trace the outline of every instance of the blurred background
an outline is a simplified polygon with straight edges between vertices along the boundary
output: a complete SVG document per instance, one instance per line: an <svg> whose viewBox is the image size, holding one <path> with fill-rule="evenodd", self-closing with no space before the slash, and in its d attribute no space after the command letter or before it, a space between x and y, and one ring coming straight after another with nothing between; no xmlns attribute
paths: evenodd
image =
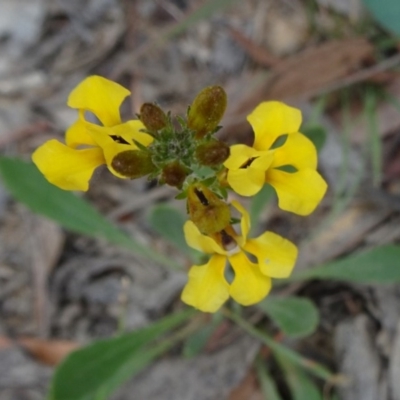
<svg viewBox="0 0 400 400"><path fill-rule="evenodd" d="M66 128L76 120L76 112L65 105L69 92L88 75L97 74L119 82L133 92L121 109L124 120L133 118L143 102L156 102L164 109L183 116L197 93L207 85L221 84L228 93L228 107L218 136L233 144L239 141L251 144L254 136L245 118L261 100L280 100L303 110L303 130L319 148L319 169L330 185L328 193L316 212L306 218L279 211L274 197L264 193L256 205L245 203L256 212L255 231L272 230L292 240L301 248L296 273L345 257L400 242L400 41L400 3L396 0L123 0L0 0L0 149L2 156L16 156L28 161L34 149L53 137L62 141ZM177 203L173 189L142 180L126 181L115 179L105 168L96 172L85 198L137 240L185 267L180 271L168 269L107 242L66 231L56 223L35 214L15 200L0 182L0 400L43 400L56 365L75 347L123 331L143 327L182 307L179 298L190 262L186 254L165 239L153 210L159 204L170 204L185 215L184 202ZM256 356L262 359L281 399L400 400L400 285L313 279L277 287L274 292L281 297L295 295L309 300L320 314L310 335L287 336L257 308L246 309L245 316L254 324L262 324L278 341L345 377L338 386L318 380L312 382L312 390L298 397L310 381L275 362L258 340L221 317L193 357L183 357L177 348L119 389L113 400L269 399L254 363ZM393 266L400 268L400 259L392 259Z"/></svg>

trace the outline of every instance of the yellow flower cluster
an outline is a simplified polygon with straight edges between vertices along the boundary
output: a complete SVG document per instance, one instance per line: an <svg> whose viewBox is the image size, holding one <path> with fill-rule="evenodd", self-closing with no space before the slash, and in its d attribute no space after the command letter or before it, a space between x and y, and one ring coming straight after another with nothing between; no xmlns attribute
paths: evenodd
<svg viewBox="0 0 400 400"><path fill-rule="evenodd" d="M113 82L98 76L91 76L78 85L71 93L68 99L68 106L78 110L78 119L67 131L65 137L65 145L54 139L47 142L34 152L32 158L34 162L49 182L65 190L75 190L88 191L89 183L95 169L104 163L114 175L120 178L125 178L113 168L112 161L116 155L130 149L137 149L137 142L147 147L153 141L153 137L141 131L145 128L141 120L132 120L122 123L119 109L123 101L131 93L126 89ZM100 121L101 125L87 121L85 117L88 111Z"/></svg>
<svg viewBox="0 0 400 400"><path fill-rule="evenodd" d="M204 312L216 312L230 296L241 305L252 305L263 299L271 289L271 278L284 278L289 276L296 262L297 248L293 243L272 232L266 232L254 239L248 238L250 220L247 212L237 200L226 201L226 186L241 196L253 196L267 183L276 190L280 209L307 216L317 207L326 192L327 184L317 171L317 152L312 142L300 132L301 112L277 101L262 102L247 118L253 128L255 137L252 147L242 144L229 146L213 137L226 107L226 94L220 86L206 88L197 96L189 109L186 119L180 118L181 130L176 130L169 114L165 114L158 106L148 103L144 104L138 119L121 122L119 108L130 92L118 84L98 76L90 76L77 86L69 96L68 105L78 111L78 120L67 130L64 144L56 140L47 141L35 151L32 157L38 168L51 183L65 190L87 190L94 171L98 166L106 164L111 173L120 178L134 178L147 175L152 179L177 187L181 192L178 197L187 199L189 219L183 228L188 245L211 256L206 264L192 266L182 296L183 301ZM240 233L236 230L232 210L240 214ZM232 266L233 278L227 280L227 265Z"/></svg>

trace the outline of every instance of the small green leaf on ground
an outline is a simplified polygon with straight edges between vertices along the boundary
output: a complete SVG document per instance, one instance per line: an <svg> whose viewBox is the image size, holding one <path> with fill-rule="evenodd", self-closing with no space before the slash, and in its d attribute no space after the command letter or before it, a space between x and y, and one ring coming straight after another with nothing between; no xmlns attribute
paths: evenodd
<svg viewBox="0 0 400 400"><path fill-rule="evenodd" d="M152 341L175 328L193 315L193 310L185 310L185 311L171 315L147 327L111 339L101 340L71 354L60 366L56 371L51 384L48 400L89 400L108 399L110 394L121 384L151 363L151 361L169 349L175 342L171 340L163 340L154 345Z"/></svg>
<svg viewBox="0 0 400 400"><path fill-rule="evenodd" d="M228 317L249 334L258 339L267 346L268 346L275 356L287 359L291 363L307 370L316 376L322 379L332 381L330 382L340 381L339 377L335 375L322 365L314 361L304 357L300 354L286 346L278 342L261 330L256 328L245 320L239 315L225 309L223 314Z"/></svg>
<svg viewBox="0 0 400 400"><path fill-rule="evenodd" d="M191 255L190 249L186 243L183 231L183 226L186 220L185 216L175 208L165 204L161 204L152 208L149 214L148 219L151 226L154 230L168 241L174 245L180 250L189 255Z"/></svg>
<svg viewBox="0 0 400 400"><path fill-rule="evenodd" d="M396 36L400 36L400 8L398 0L363 0L363 2L373 17L375 19L385 28L390 31Z"/></svg>
<svg viewBox="0 0 400 400"><path fill-rule="evenodd" d="M280 396L274 381L268 372L264 364L260 358L256 362L256 369L258 378L264 398L267 400L282 400L281 396Z"/></svg>
<svg viewBox="0 0 400 400"><path fill-rule="evenodd" d="M400 282L400 246L390 245L386 245L359 253L347 257L303 272L293 276L290 280L321 279L331 279L340 280L363 283L377 283L384 284Z"/></svg>
<svg viewBox="0 0 400 400"><path fill-rule="evenodd" d="M291 391L292 397L290 397L294 400L323 400L323 398L320 390L312 380L305 372L305 371L289 361L287 358L279 357L278 355L277 359L284 373L289 387Z"/></svg>
<svg viewBox="0 0 400 400"><path fill-rule="evenodd" d="M319 321L319 314L318 310L315 306L309 299L294 297L279 298L273 297L268 297L257 306L259 308L271 317L282 331L287 335L293 337L301 337L306 336L314 332L318 325Z"/></svg>
<svg viewBox="0 0 400 400"><path fill-rule="evenodd" d="M183 350L183 355L188 358L193 357L199 354L203 350L210 338L217 328L221 323L223 318L222 314L218 313L213 315L213 319L203 326L197 331L192 334L184 343Z"/></svg>

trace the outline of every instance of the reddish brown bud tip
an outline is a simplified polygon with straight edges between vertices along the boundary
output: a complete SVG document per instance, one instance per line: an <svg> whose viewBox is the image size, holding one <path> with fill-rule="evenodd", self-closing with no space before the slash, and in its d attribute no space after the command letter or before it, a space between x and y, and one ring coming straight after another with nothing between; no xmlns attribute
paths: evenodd
<svg viewBox="0 0 400 400"><path fill-rule="evenodd" d="M188 192L187 205L190 218L203 234L213 234L222 230L229 225L230 219L230 210L228 205L205 186L198 183L189 187Z"/></svg>
<svg viewBox="0 0 400 400"><path fill-rule="evenodd" d="M127 150L116 155L113 159L111 165L116 172L124 177L132 179L138 178L154 172L156 168L152 162L150 154L144 151L140 150Z"/></svg>
<svg viewBox="0 0 400 400"><path fill-rule="evenodd" d="M155 132L164 128L167 124L167 117L161 108L156 105L152 103L144 103L141 107L140 111L140 115L139 117L145 126L149 131Z"/></svg>
<svg viewBox="0 0 400 400"><path fill-rule="evenodd" d="M178 161L174 161L165 166L162 171L161 181L169 185L174 187L181 188L189 172L189 170L185 167Z"/></svg>
<svg viewBox="0 0 400 400"><path fill-rule="evenodd" d="M217 140L214 140L201 144L196 148L196 156L198 161L201 165L213 167L221 164L229 157L230 153L230 149L228 145L221 141Z"/></svg>
<svg viewBox="0 0 400 400"><path fill-rule="evenodd" d="M194 100L190 108L188 116L188 127L196 132L196 138L202 138L208 133L213 132L218 125L224 114L227 104L227 95L223 88L219 86L210 86L201 91Z"/></svg>

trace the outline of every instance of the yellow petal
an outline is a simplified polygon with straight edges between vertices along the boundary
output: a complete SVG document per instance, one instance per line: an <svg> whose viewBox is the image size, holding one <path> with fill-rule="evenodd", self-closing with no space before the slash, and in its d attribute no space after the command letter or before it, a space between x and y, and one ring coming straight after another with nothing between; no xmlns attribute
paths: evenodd
<svg viewBox="0 0 400 400"><path fill-rule="evenodd" d="M105 163L102 150L97 148L78 150L73 149L53 139L45 143L36 150L32 156L33 161L49 182L65 190L80 190L84 191L88 190L89 182L95 168Z"/></svg>
<svg viewBox="0 0 400 400"><path fill-rule="evenodd" d="M271 167L277 167L287 165L291 165L295 167L299 170L307 168L316 169L317 167L317 152L313 143L306 136L301 133L293 133L287 137L287 139L283 146L275 149L273 162Z"/></svg>
<svg viewBox="0 0 400 400"><path fill-rule="evenodd" d="M264 183L265 173L273 161L274 151L258 151L246 145L236 145L231 147L231 153L229 158L224 162L224 166L228 169L227 176L227 180L232 189L239 194L245 196L251 196L257 193L262 187Z"/></svg>
<svg viewBox="0 0 400 400"><path fill-rule="evenodd" d="M272 101L268 102L264 102L257 106L253 112L246 118L254 129L255 139L253 147L258 150L269 150L277 138L282 135L296 132L299 130L302 120L301 112L297 109L276 101Z"/></svg>
<svg viewBox="0 0 400 400"><path fill-rule="evenodd" d="M263 299L269 292L271 288L271 279L261 273L258 265L250 262L244 253L242 252L228 258L235 272L235 276L230 288L229 292L232 298L239 303L246 306L257 303Z"/></svg>
<svg viewBox="0 0 400 400"><path fill-rule="evenodd" d="M153 142L153 137L146 133L139 131L145 128L140 120L130 120L126 122L109 128L113 135L119 136L121 137L130 144L134 144L134 140L147 147L147 146Z"/></svg>
<svg viewBox="0 0 400 400"><path fill-rule="evenodd" d="M236 170L228 170L227 176L227 180L232 189L237 193L243 196L252 196L259 192L263 186L265 181L265 171L255 169L250 167Z"/></svg>
<svg viewBox="0 0 400 400"><path fill-rule="evenodd" d="M86 126L88 134L92 137L93 141L102 149L107 166L111 173L119 178L123 179L127 179L127 176L122 175L115 170L112 166L112 161L116 155L125 151L130 150L137 149L137 145L121 143L113 139L112 139L111 135L114 135L115 131L115 127L104 127L93 124L86 122Z"/></svg>
<svg viewBox="0 0 400 400"><path fill-rule="evenodd" d="M261 272L265 275L274 278L285 278L290 276L296 261L298 252L297 248L293 243L282 237L272 232L265 232L257 238L248 240L244 248L248 252L256 256Z"/></svg>
<svg viewBox="0 0 400 400"><path fill-rule="evenodd" d="M216 312L229 297L229 286L224 277L224 271L227 257L219 255L215 255L210 258L207 264L198 266L196 265L191 268L188 275L189 280L182 293L181 297L182 301L204 312Z"/></svg>
<svg viewBox="0 0 400 400"><path fill-rule="evenodd" d="M245 208L237 201L233 200L231 203L233 207L237 209L241 215L241 233L243 240L243 242L245 242L251 226L251 223L249 214Z"/></svg>
<svg viewBox="0 0 400 400"><path fill-rule="evenodd" d="M241 167L251 159L260 156L260 152L246 145L240 144L236 145L230 146L230 155L224 163L224 166L229 169L238 169Z"/></svg>
<svg viewBox="0 0 400 400"><path fill-rule="evenodd" d="M82 119L78 119L74 124L70 126L66 132L65 137L66 145L72 148L75 148L79 146L84 145L96 146L96 144L90 135L87 133L86 124Z"/></svg>
<svg viewBox="0 0 400 400"><path fill-rule="evenodd" d="M184 233L187 244L191 247L202 252L209 254L215 254L215 253L223 255L227 254L225 250L217 244L215 240L208 236L202 234L196 226L192 221L187 221L184 225Z"/></svg>
<svg viewBox="0 0 400 400"><path fill-rule="evenodd" d="M289 173L275 169L269 169L266 174L266 182L273 186L277 193L279 207L284 210L292 212L301 215L308 215L315 210L325 194L327 189L327 184L317 171L310 169L304 169L294 173Z"/></svg>
<svg viewBox="0 0 400 400"><path fill-rule="evenodd" d="M100 76L90 76L83 81L70 93L67 104L72 108L83 110L87 110L93 112L105 126L111 126L119 124L121 122L119 109L123 101L130 93L130 91L116 83Z"/></svg>

